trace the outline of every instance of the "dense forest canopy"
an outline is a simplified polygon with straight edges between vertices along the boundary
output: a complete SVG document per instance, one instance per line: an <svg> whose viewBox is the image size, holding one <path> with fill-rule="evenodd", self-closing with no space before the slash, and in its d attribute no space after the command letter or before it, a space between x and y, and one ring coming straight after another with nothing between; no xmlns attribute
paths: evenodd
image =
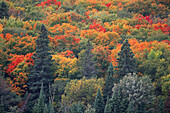
<svg viewBox="0 0 170 113"><path fill-rule="evenodd" d="M154 113L166 113L170 112L169 106L170 98L170 20L170 0L0 0L0 112L4 113L8 112L35 113L125 113L143 113L147 112Z"/></svg>

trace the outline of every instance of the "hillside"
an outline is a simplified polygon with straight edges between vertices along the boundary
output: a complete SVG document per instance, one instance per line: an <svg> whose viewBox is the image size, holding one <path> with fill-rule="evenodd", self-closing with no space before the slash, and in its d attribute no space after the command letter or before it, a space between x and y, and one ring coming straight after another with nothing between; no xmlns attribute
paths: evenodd
<svg viewBox="0 0 170 113"><path fill-rule="evenodd" d="M43 113L114 113L135 113L142 113L146 112L155 113L166 113L170 112L169 100L170 90L170 13L170 0L45 0L0 0L0 99L0 112L4 113L8 112Z"/></svg>

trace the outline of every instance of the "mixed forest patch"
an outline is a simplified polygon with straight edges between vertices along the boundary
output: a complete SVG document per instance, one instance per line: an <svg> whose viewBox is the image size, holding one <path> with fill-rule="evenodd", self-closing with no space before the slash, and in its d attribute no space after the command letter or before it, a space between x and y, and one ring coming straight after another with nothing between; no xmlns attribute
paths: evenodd
<svg viewBox="0 0 170 113"><path fill-rule="evenodd" d="M147 112L154 113L166 113L170 112L169 106L170 98L170 20L170 0L0 0L0 100L0 112L4 113L8 112L33 113L120 113L143 113Z"/></svg>

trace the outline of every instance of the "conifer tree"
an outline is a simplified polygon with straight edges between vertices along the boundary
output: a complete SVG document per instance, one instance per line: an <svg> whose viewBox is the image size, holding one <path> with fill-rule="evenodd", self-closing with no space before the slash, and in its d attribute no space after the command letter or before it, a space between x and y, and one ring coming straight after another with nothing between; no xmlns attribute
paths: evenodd
<svg viewBox="0 0 170 113"><path fill-rule="evenodd" d="M165 101L165 112L168 113L170 112L170 88L168 91L167 99Z"/></svg>
<svg viewBox="0 0 170 113"><path fill-rule="evenodd" d="M110 104L112 113L118 113L122 110L120 109L121 99L121 91L120 86L117 91L114 91L111 99L110 100Z"/></svg>
<svg viewBox="0 0 170 113"><path fill-rule="evenodd" d="M110 99L111 98L113 91L112 93L112 89L114 86L114 79L117 77L114 78L113 76L114 72L112 63L110 63L110 67L109 65L107 73L105 80L105 83L103 92L104 98L104 102L106 102L107 98L108 95Z"/></svg>
<svg viewBox="0 0 170 113"><path fill-rule="evenodd" d="M88 104L86 109L85 112L86 113L95 113L95 108L94 108L89 104Z"/></svg>
<svg viewBox="0 0 170 113"><path fill-rule="evenodd" d="M81 102L76 103L78 104L73 104L70 109L70 113L84 113L85 109L85 107L82 103L81 105Z"/></svg>
<svg viewBox="0 0 170 113"><path fill-rule="evenodd" d="M42 24L40 36L37 38L36 43L36 53L33 58L34 60L34 67L33 65L32 70L28 76L28 82L27 80L28 89L28 93L31 93L31 95L28 101L28 106L32 107L37 100L39 96L39 94L41 87L41 83L43 82L45 98L45 103L48 103L49 101L49 85L51 86L53 80L52 79L52 71L50 66L52 65L52 57L50 52L50 49L48 45L49 43L49 39L47 33L48 32L44 24Z"/></svg>
<svg viewBox="0 0 170 113"><path fill-rule="evenodd" d="M100 89L98 89L98 91L96 95L94 106L95 110L95 113L103 113L104 111L104 106L105 108L104 104L105 106L103 98L100 92Z"/></svg>
<svg viewBox="0 0 170 113"><path fill-rule="evenodd" d="M126 113L127 107L128 109L129 101L127 98L123 98L121 101L120 105L120 109L121 113Z"/></svg>
<svg viewBox="0 0 170 113"><path fill-rule="evenodd" d="M9 85L5 82L4 78L0 77L0 113L4 113L9 112L7 113L11 112L9 113L19 112L20 109L19 109L18 105L21 100L20 96L16 95L14 91L13 93L10 86L7 86Z"/></svg>
<svg viewBox="0 0 170 113"><path fill-rule="evenodd" d="M136 61L134 57L134 55L130 47L130 45L127 39L126 39L121 48L121 50L118 54L118 56L117 60L118 64L115 68L116 68L116 73L119 77L120 78L121 78L127 74L130 73L134 73L138 72L136 70Z"/></svg>
<svg viewBox="0 0 170 113"><path fill-rule="evenodd" d="M45 102L45 97L43 89L43 82L41 85L41 90L39 96L37 104L36 102L33 109L33 113L43 113L45 107L45 103L44 100Z"/></svg>
<svg viewBox="0 0 170 113"><path fill-rule="evenodd" d="M96 72L97 72L95 68L95 65L94 56L92 52L93 45L92 44L88 39L88 42L87 42L84 54L84 56L80 56L81 69L80 70L83 76L84 76L89 79L96 76Z"/></svg>
<svg viewBox="0 0 170 113"><path fill-rule="evenodd" d="M9 8L8 10L9 6L7 6L6 2L2 1L0 4L0 17L2 20L5 16L5 18L9 18L8 12Z"/></svg>
<svg viewBox="0 0 170 113"><path fill-rule="evenodd" d="M107 96L107 99L104 111L104 113L111 113L111 108L109 102L109 96Z"/></svg>
<svg viewBox="0 0 170 113"><path fill-rule="evenodd" d="M134 110L134 105L132 101L130 101L127 109L127 113L136 113L135 108Z"/></svg>

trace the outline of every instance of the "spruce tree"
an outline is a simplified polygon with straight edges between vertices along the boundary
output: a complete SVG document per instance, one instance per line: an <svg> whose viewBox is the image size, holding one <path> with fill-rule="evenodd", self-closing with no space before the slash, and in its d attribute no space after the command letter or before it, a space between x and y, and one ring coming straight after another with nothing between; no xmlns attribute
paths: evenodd
<svg viewBox="0 0 170 113"><path fill-rule="evenodd" d="M5 78L0 77L0 113L6 113L6 112L10 113L19 112L20 110L18 106L18 105L21 100L20 96L19 96L14 92L12 92L11 88L6 82L4 79Z"/></svg>
<svg viewBox="0 0 170 113"><path fill-rule="evenodd" d="M117 91L114 91L111 99L110 100L110 104L112 113L119 113L121 110L120 106L121 104L121 99L122 101L121 97L121 93L120 86Z"/></svg>
<svg viewBox="0 0 170 113"><path fill-rule="evenodd" d="M81 102L77 102L79 103L73 104L70 108L70 113L84 113L85 109L85 107L82 103L81 105Z"/></svg>
<svg viewBox="0 0 170 113"><path fill-rule="evenodd" d="M110 67L109 65L107 73L105 80L105 83L103 92L104 98L104 102L106 102L107 98L108 95L110 99L111 98L113 91L112 93L112 89L114 86L114 82L116 77L114 78L113 76L114 72L112 63L110 63Z"/></svg>
<svg viewBox="0 0 170 113"><path fill-rule="evenodd" d="M5 16L5 18L9 18L8 12L9 8L8 10L9 6L7 6L6 2L2 1L0 4L0 17L2 20Z"/></svg>
<svg viewBox="0 0 170 113"><path fill-rule="evenodd" d="M95 113L103 113L104 111L104 106L105 108L104 104L105 106L103 98L100 92L100 90L99 88L96 96L94 105L95 111Z"/></svg>
<svg viewBox="0 0 170 113"><path fill-rule="evenodd" d="M109 102L109 96L107 96L107 101L105 106L104 113L111 113L111 108Z"/></svg>
<svg viewBox="0 0 170 113"><path fill-rule="evenodd" d="M130 73L134 73L138 72L136 70L136 61L134 57L134 55L130 47L130 45L127 39L126 39L121 48L121 50L118 54L118 56L117 60L118 64L115 68L116 68L116 73L119 77L120 78L121 78L127 74Z"/></svg>
<svg viewBox="0 0 170 113"><path fill-rule="evenodd" d="M88 39L88 41L86 45L85 51L83 56L80 56L80 61L81 65L80 63L81 66L80 70L83 76L87 78L88 79L89 79L96 76L96 71L97 73L95 66L94 56L92 52L93 45L92 44Z"/></svg>
<svg viewBox="0 0 170 113"><path fill-rule="evenodd" d="M165 112L168 113L170 112L170 88L168 91L167 99L165 101Z"/></svg>
<svg viewBox="0 0 170 113"><path fill-rule="evenodd" d="M41 90L39 96L37 104L36 102L33 108L33 113L43 113L45 106L45 96L43 90L43 82L41 85Z"/></svg>
<svg viewBox="0 0 170 113"><path fill-rule="evenodd" d="M52 65L52 57L50 52L49 43L49 39L47 33L48 32L44 24L42 24L40 36L37 38L36 43L36 53L35 53L33 58L34 60L34 67L33 65L32 70L28 76L28 82L27 80L28 89L28 93L31 93L31 95L28 101L28 106L32 107L37 100L39 96L39 94L41 87L41 83L43 83L44 89L43 88L46 99L45 97L45 103L48 103L49 101L49 85L51 86L53 80L52 79L52 71L50 66Z"/></svg>
<svg viewBox="0 0 170 113"><path fill-rule="evenodd" d="M131 101L130 101L127 109L127 113L136 113L136 112L134 108L134 103Z"/></svg>

